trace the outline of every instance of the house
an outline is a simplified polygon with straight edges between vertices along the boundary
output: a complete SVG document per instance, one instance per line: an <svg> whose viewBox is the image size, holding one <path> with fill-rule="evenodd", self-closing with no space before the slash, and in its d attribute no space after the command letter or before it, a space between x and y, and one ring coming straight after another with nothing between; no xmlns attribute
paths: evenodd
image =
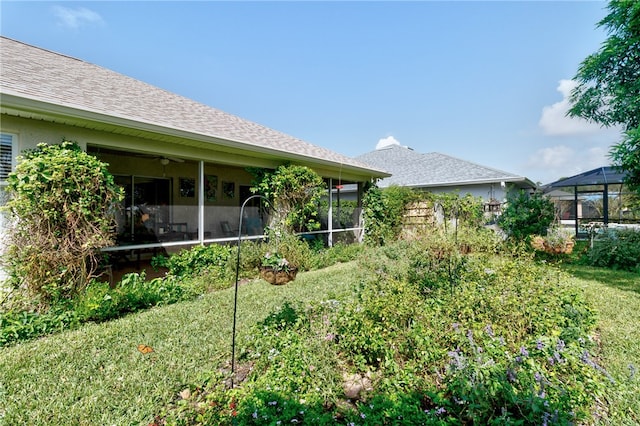
<svg viewBox="0 0 640 426"><path fill-rule="evenodd" d="M1 108L0 201L4 195L3 183L21 151L35 147L39 142L58 143L64 138L76 142L85 150L107 163L116 180L125 190L126 196L118 215L118 244L111 251L185 247L191 244L230 241L237 237L241 204L249 197L253 176L247 171L248 167L273 169L285 163L308 166L324 178L330 188L338 181L355 184L361 194L364 183L389 176L386 172L337 153L93 64L0 36L0 104ZM243 227L241 232L254 235L263 229L262 213L258 205L249 205L245 211L255 226L253 230ZM330 220L324 230L331 238L335 231ZM145 220L142 228L137 223L142 216Z"/></svg>
<svg viewBox="0 0 640 426"><path fill-rule="evenodd" d="M417 152L410 148L395 144L358 156L357 160L376 168L387 170L392 175L381 180L378 184L382 188L394 185L408 187L436 193L458 191L461 195L470 194L475 197L481 197L485 202L485 210L499 210L500 205L506 201L507 192L511 189L523 189L529 191L535 189L536 185L527 178L436 152L423 154Z"/></svg>

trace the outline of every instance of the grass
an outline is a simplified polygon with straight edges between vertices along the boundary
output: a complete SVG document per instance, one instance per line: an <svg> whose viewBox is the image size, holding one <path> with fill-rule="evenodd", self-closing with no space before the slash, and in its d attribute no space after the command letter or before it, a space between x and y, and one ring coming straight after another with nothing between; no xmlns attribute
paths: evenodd
<svg viewBox="0 0 640 426"><path fill-rule="evenodd" d="M153 418L186 384L201 381L206 373L230 363L233 289L208 294L197 300L154 309L102 324L89 324L77 330L48 337L0 350L0 424L94 425L99 424L149 424ZM353 264L340 264L321 271L299 274L296 281L285 286L272 286L262 281L254 281L239 287L238 334L286 301L307 301L347 297L354 278ZM138 344L151 345L155 351L143 356L137 349Z"/></svg>
<svg viewBox="0 0 640 426"><path fill-rule="evenodd" d="M103 324L89 324L79 329L0 349L0 424L86 425L105 424L147 424L188 384L201 382L213 371L229 365L233 298L233 288L205 295L197 300L156 308ZM631 425L640 423L640 370L634 376L629 368L640 369L640 278L637 274L565 264L564 269L573 275L572 281L583 289L588 299L599 313L598 330L601 345L600 362L615 380L606 396L607 412L593 423L617 425ZM239 298L238 333L242 335L247 329L286 301L305 301L348 298L358 277L354 262L312 272L300 273L296 281L285 286L272 286L262 281L253 281L240 287ZM136 350L137 344L147 344L155 349L151 354L143 355Z"/></svg>
<svg viewBox="0 0 640 426"><path fill-rule="evenodd" d="M570 265L563 268L577 278L576 284L583 288L588 299L598 313L598 324L597 329L601 346L601 361L615 381L607 395L608 413L601 423L615 425L640 425L640 274L582 266Z"/></svg>

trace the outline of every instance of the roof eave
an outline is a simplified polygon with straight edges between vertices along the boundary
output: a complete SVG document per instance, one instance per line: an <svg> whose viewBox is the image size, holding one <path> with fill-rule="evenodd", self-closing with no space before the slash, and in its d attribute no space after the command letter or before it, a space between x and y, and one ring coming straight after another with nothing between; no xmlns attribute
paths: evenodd
<svg viewBox="0 0 640 426"><path fill-rule="evenodd" d="M462 181L434 182L414 184L409 184L401 185L406 187L415 188L445 187L455 186L474 185L505 183L520 183L533 188L537 188L536 184L527 178L517 176L519 177L510 177L491 179L466 180Z"/></svg>

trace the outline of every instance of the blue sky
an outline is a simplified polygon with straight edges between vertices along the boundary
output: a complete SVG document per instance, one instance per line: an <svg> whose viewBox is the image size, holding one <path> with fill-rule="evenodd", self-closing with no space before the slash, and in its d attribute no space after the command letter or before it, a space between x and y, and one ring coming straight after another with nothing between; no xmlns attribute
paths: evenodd
<svg viewBox="0 0 640 426"><path fill-rule="evenodd" d="M606 15L606 3L593 1L467 2L224 2L210 1L188 2L20 2L3 0L0 6L2 35L94 63L352 157L373 150L380 143L399 143L420 152L440 152L546 183L609 163L607 155L610 146L619 140L619 131L564 117L573 78L581 61L598 49L607 35L595 24Z"/></svg>

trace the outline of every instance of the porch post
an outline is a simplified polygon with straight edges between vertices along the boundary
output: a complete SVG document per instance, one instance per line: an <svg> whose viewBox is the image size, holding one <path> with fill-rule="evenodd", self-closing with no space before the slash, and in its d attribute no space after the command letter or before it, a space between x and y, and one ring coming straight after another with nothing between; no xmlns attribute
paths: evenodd
<svg viewBox="0 0 640 426"><path fill-rule="evenodd" d="M575 234L576 240L578 237L579 229L578 218L578 185L574 186L574 202L575 222Z"/></svg>
<svg viewBox="0 0 640 426"><path fill-rule="evenodd" d="M609 216L608 212L609 208L608 204L608 184L606 183L604 184L603 197L603 208L604 224L608 226L609 220Z"/></svg>
<svg viewBox="0 0 640 426"><path fill-rule="evenodd" d="M357 198L358 220L357 227L361 229L357 233L357 239L359 243L362 243L364 239L364 233L365 233L363 216L364 218L363 203L363 186L362 182L357 182Z"/></svg>
<svg viewBox="0 0 640 426"><path fill-rule="evenodd" d="M204 239L204 193L205 183L204 166L204 162L202 159L199 163L199 179L198 202L198 235L197 237L199 242L202 244Z"/></svg>
<svg viewBox="0 0 640 426"><path fill-rule="evenodd" d="M328 246L331 247L333 246L333 213L332 208L333 210L332 200L333 202L332 191L333 183L332 178L329 178L328 201Z"/></svg>

